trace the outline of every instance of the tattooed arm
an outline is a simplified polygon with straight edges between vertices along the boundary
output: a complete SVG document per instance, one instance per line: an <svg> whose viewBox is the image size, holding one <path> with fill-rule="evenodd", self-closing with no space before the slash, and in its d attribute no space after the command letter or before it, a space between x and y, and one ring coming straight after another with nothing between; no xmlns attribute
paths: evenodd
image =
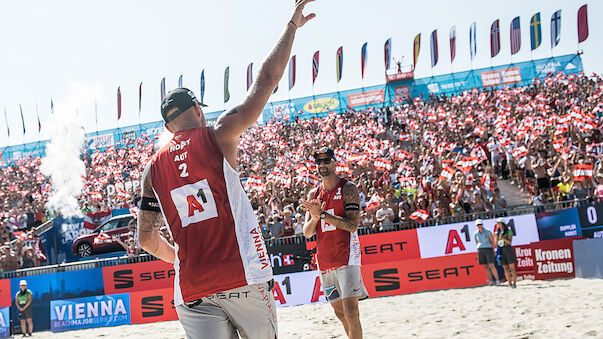
<svg viewBox="0 0 603 339"><path fill-rule="evenodd" d="M355 232L359 226L360 212L360 201L358 188L353 182L347 182L343 188L343 202L346 209L346 217L344 218L327 213L325 219L327 223L339 229L351 232Z"/></svg>
<svg viewBox="0 0 603 339"><path fill-rule="evenodd" d="M138 230L140 246L146 251L154 256L167 262L173 263L175 259L175 248L159 234L159 230L163 223L162 213L140 209L138 216ZM150 173L150 162L145 169L143 177L142 197L155 198Z"/></svg>

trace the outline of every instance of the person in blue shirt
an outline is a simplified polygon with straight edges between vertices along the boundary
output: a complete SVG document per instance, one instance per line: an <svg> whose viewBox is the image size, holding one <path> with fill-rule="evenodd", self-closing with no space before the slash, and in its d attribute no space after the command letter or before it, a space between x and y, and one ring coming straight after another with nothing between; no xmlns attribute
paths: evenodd
<svg viewBox="0 0 603 339"><path fill-rule="evenodd" d="M483 266L488 277L490 285L496 284L497 286L501 284L499 279L498 272L494 264L495 257L494 252L494 246L495 242L492 232L484 228L482 219L477 219L475 223L478 230L473 234L478 253L478 258L479 264Z"/></svg>

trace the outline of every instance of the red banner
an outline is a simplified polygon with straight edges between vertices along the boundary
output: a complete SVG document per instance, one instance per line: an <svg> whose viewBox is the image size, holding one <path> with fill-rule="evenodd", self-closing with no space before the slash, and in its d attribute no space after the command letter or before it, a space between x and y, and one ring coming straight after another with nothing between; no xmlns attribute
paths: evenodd
<svg viewBox="0 0 603 339"><path fill-rule="evenodd" d="M460 288L481 285L486 283L487 279L484 269L479 264L475 253L435 258L408 260L377 264L363 265L362 270L363 280L371 297L412 293L420 291L455 288Z"/></svg>
<svg viewBox="0 0 603 339"><path fill-rule="evenodd" d="M391 232L366 235L359 236L359 241L361 246L362 256L362 265L371 264L420 258L419 246L416 229ZM308 250L312 249L316 246L316 242L307 242L306 246Z"/></svg>
<svg viewBox="0 0 603 339"><path fill-rule="evenodd" d="M131 323L134 324L150 323L160 321L178 320L178 317L174 305L173 288L165 288L167 289L150 290L130 293L131 317Z"/></svg>
<svg viewBox="0 0 603 339"><path fill-rule="evenodd" d="M12 305L12 300L13 296L11 294L11 288L10 279L1 279L0 282L0 307L11 307Z"/></svg>
<svg viewBox="0 0 603 339"><path fill-rule="evenodd" d="M536 280L544 280L571 277L575 277L573 246L573 240L577 238L566 238L536 242L531 244L534 263L534 275Z"/></svg>
<svg viewBox="0 0 603 339"><path fill-rule="evenodd" d="M534 266L533 253L531 245L524 245L520 246L513 246L517 260L516 267L517 272L518 280L524 280L528 279L533 280L534 278Z"/></svg>
<svg viewBox="0 0 603 339"><path fill-rule="evenodd" d="M103 275L105 294L111 294L133 292L169 288L173 289L175 272L172 264L158 260L156 261L115 266L103 267Z"/></svg>

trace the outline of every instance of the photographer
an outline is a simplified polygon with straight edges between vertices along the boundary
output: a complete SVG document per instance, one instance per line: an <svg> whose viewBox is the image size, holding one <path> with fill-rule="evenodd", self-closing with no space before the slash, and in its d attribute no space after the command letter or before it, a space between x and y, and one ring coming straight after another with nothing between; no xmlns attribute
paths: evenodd
<svg viewBox="0 0 603 339"><path fill-rule="evenodd" d="M513 235L512 229L500 218L497 221L497 226L496 233L497 243L500 248L501 254L501 262L503 266L505 273L505 277L509 283L512 288L516 288L517 275L515 265L517 261L513 248L511 244Z"/></svg>

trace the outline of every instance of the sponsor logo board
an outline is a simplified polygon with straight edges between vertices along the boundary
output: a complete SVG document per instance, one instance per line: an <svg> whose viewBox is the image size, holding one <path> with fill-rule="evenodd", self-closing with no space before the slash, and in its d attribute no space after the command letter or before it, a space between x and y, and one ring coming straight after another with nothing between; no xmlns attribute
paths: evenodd
<svg viewBox="0 0 603 339"><path fill-rule="evenodd" d="M580 226L580 222L578 216L578 211L575 207L570 209L550 211L536 214L537 226L540 240L550 240L554 239L574 237L583 235Z"/></svg>
<svg viewBox="0 0 603 339"><path fill-rule="evenodd" d="M370 91L364 92L348 95L348 103L350 107L363 106L368 105L376 103L383 103L385 97L384 90L374 90Z"/></svg>
<svg viewBox="0 0 603 339"><path fill-rule="evenodd" d="M5 338L9 337L10 335L11 322L10 317L10 308L8 307L4 307L0 308L0 337Z"/></svg>
<svg viewBox="0 0 603 339"><path fill-rule="evenodd" d="M404 101L405 100L410 99L410 87L407 85L403 85L405 86L398 86L394 88L394 89L396 100L400 101Z"/></svg>
<svg viewBox="0 0 603 339"><path fill-rule="evenodd" d="M130 297L129 293L123 293L121 294L105 295L74 299L64 300L52 300L50 303L51 312L50 316L51 322L51 330L54 332L85 328L113 326L126 324L130 324Z"/></svg>
<svg viewBox="0 0 603 339"><path fill-rule="evenodd" d="M173 288L165 288L167 289L150 290L130 293L131 311L131 318L132 324L152 323L153 322L162 321L177 320L178 318L174 305L174 292Z"/></svg>
<svg viewBox="0 0 603 339"><path fill-rule="evenodd" d="M536 242L531 245L534 264L534 273L535 279L540 280L553 279L560 278L575 277L575 270L573 248L573 240L576 238L559 239Z"/></svg>
<svg viewBox="0 0 603 339"><path fill-rule="evenodd" d="M336 109L339 105L339 100L334 98L319 98L310 101L306 103L303 107L304 111L310 113L321 113L330 111Z"/></svg>
<svg viewBox="0 0 603 339"><path fill-rule="evenodd" d="M105 292L109 294L116 293L133 292L169 288L173 289L175 272L172 264L158 260L149 262L103 267L103 276Z"/></svg>

